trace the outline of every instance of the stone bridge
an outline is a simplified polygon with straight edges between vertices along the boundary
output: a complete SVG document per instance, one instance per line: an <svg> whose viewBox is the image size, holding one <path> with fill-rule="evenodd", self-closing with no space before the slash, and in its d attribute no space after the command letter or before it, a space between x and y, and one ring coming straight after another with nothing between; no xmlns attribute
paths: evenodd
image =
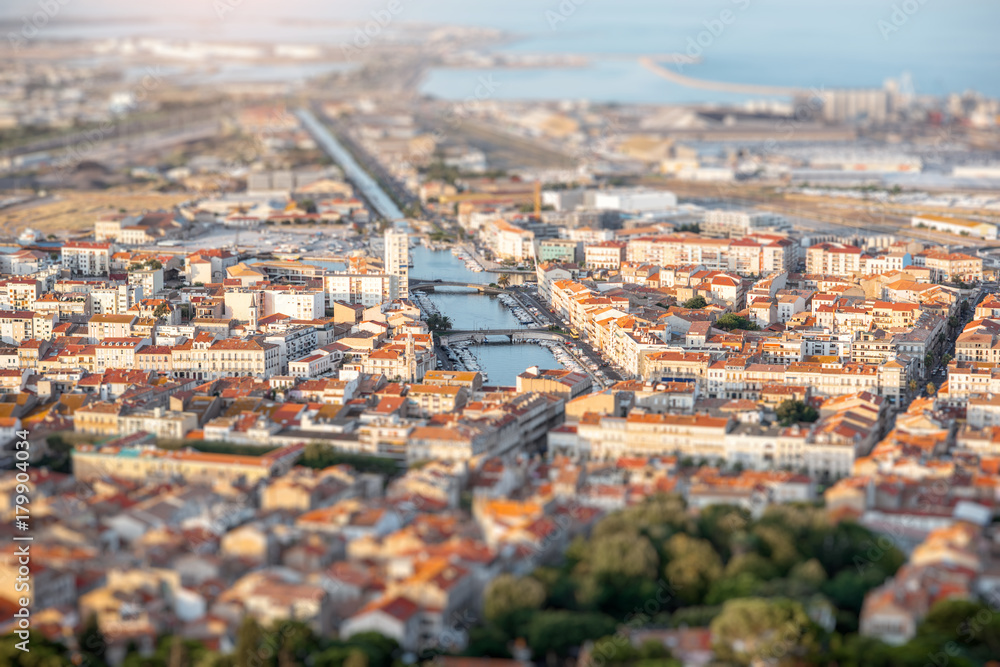
<svg viewBox="0 0 1000 667"><path fill-rule="evenodd" d="M487 294L493 295L503 293L504 289L482 284L450 281L435 281L410 278L409 283L409 290L414 291L433 292L438 287L460 287L472 289Z"/></svg>
<svg viewBox="0 0 1000 667"><path fill-rule="evenodd" d="M439 335L439 341L441 345L449 345L454 343L465 342L486 343L489 336L506 336L513 343L531 340L547 340L559 342L565 341L571 338L568 334L563 334L542 329L521 329L471 330L455 330Z"/></svg>

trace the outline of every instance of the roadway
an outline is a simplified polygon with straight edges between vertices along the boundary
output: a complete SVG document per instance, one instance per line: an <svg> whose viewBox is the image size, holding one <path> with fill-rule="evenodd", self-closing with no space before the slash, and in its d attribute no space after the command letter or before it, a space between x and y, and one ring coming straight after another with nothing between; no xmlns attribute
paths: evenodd
<svg viewBox="0 0 1000 667"><path fill-rule="evenodd" d="M541 301L537 294L537 285L526 285L517 287L513 296L525 303L538 309L540 315L535 315L536 319L545 324L557 326L569 330L571 326L549 310L549 306ZM622 374L605 359L599 352L583 339L571 341L581 355L597 365L614 383L623 379Z"/></svg>

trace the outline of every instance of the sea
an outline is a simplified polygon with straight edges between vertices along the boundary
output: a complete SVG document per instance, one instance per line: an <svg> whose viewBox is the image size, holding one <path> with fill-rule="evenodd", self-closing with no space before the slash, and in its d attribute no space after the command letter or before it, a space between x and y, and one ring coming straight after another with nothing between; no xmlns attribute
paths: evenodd
<svg viewBox="0 0 1000 667"><path fill-rule="evenodd" d="M698 56L702 62L683 66L684 75L708 80L821 89L882 86L886 79L907 76L916 95L943 95L971 90L1000 98L1000 1L988 0L280 0L174 0L168 3L142 3L128 0L5 0L0 3L0 20L9 21L6 30L47 7L59 6L55 16L39 29L39 35L52 38L163 37L169 39L340 44L348 43L357 23L390 17L373 39L391 40L414 28L430 31L441 25L479 26L503 30L512 37L497 50L515 53L572 54L587 56L588 66L503 69L433 69L421 83L424 94L460 101L481 94L488 80L491 99L578 100L630 103L723 103L740 101L744 95L690 88L660 78L640 65L639 56L672 53ZM263 78L281 75L283 71L261 71ZM234 75L244 80L252 75L239 68Z"/></svg>

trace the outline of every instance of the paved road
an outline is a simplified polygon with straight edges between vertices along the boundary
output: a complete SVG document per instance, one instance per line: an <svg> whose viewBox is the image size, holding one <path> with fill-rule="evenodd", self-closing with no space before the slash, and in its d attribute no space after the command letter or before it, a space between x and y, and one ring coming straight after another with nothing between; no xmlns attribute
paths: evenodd
<svg viewBox="0 0 1000 667"><path fill-rule="evenodd" d="M541 314L538 318L543 324L556 325L568 329L569 325L550 312L548 306L541 301L536 292L537 288L533 287L523 288L516 289L515 296L524 302L537 308ZM598 366L610 380L617 382L623 379L622 375L604 359L602 355L588 343L582 339L572 341L577 347L578 352Z"/></svg>

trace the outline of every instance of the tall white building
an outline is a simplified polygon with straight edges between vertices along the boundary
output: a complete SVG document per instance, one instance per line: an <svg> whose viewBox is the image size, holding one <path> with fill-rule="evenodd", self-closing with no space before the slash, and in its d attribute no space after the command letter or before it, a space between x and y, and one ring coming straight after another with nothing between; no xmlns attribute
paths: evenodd
<svg viewBox="0 0 1000 667"><path fill-rule="evenodd" d="M398 294L404 296L408 294L409 238L406 232L388 228L385 233L384 242L385 246L384 255L385 270L387 274L398 276Z"/></svg>

